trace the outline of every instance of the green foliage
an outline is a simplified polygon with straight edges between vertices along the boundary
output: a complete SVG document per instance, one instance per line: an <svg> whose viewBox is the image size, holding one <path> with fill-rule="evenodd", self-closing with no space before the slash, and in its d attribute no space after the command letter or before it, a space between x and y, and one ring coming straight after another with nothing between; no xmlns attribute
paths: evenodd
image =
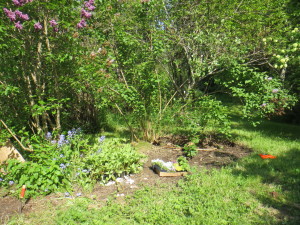
<svg viewBox="0 0 300 225"><path fill-rule="evenodd" d="M299 214L298 203L300 199L299 186L299 150L300 146L299 137L300 127L266 121L255 128L242 121L235 121L234 133L238 144L242 144L250 148L254 151L252 155L239 160L233 164L221 169L195 171L190 175L180 180L178 185L170 183L141 188L128 197L120 205L120 199L109 198L105 206L99 206L99 200L92 200L88 198L77 198L59 206L51 204L48 209L27 214L18 215L10 220L10 224L71 224L75 222L90 224L242 224L299 224ZM276 155L276 159L263 160L256 154L260 153Z"/></svg>
<svg viewBox="0 0 300 225"><path fill-rule="evenodd" d="M9 160L5 168L5 172L8 174L4 176L4 180L1 185L8 188L10 186L9 182L13 181L15 185L11 185L11 191L17 190L16 194L18 195L22 185L26 185L27 190L26 193L26 198L39 195L45 195L58 190L62 188L70 188L70 183L64 173L56 162L52 160L46 160L43 164L32 162L24 162L22 163L16 160Z"/></svg>
<svg viewBox="0 0 300 225"><path fill-rule="evenodd" d="M1 146L5 145L8 140L10 137L11 136L8 131L0 128L0 146Z"/></svg>
<svg viewBox="0 0 300 225"><path fill-rule="evenodd" d="M141 168L141 164L140 160L142 156L138 153L135 150L130 144L126 144L124 139L109 139L105 141L99 145L95 145L90 151L86 152L82 159L76 163L76 168L83 168L76 172L76 181L83 183L87 182L88 179L90 182L101 181L115 180L116 178L121 176L139 172ZM86 173L81 171L86 170Z"/></svg>
<svg viewBox="0 0 300 225"><path fill-rule="evenodd" d="M97 181L101 181L105 182L126 174L136 173L140 171L142 155L137 153L129 144L126 144L124 139L106 139L103 135L99 141L88 140L87 137L82 134L79 129L74 129L65 134L58 135L57 139L49 133L46 136L47 140L34 136L30 139L34 152L27 156L28 160L23 163L10 159L4 167L6 175L1 179L5 179L0 184L0 185L7 188L12 192L19 189L25 184L27 187L26 197L48 194L60 190L66 190L71 193L74 184L86 188L92 187ZM14 185L9 185L10 180L14 182Z"/></svg>
<svg viewBox="0 0 300 225"><path fill-rule="evenodd" d="M191 158L197 155L198 151L197 150L197 146L193 143L189 143L187 144L183 147L183 151L185 155L189 158Z"/></svg>
<svg viewBox="0 0 300 225"><path fill-rule="evenodd" d="M282 115L285 108L289 108L295 104L296 98L288 93L288 92L282 85L279 79L270 76L264 72L260 72L256 69L251 68L247 66L237 64L229 70L228 73L224 74L222 79L217 81L226 88L230 90L233 96L239 97L244 104L243 112L243 116L250 119L254 119L261 118L265 116L278 115Z"/></svg>
<svg viewBox="0 0 300 225"><path fill-rule="evenodd" d="M181 156L177 158L177 161L179 165L182 169L184 171L190 171L190 166L187 159L185 158L187 157Z"/></svg>

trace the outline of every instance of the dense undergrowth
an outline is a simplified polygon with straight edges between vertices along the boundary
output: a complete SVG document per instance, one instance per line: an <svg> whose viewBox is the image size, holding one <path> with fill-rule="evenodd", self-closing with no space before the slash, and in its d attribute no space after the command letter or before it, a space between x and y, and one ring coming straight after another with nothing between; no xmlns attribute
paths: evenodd
<svg viewBox="0 0 300 225"><path fill-rule="evenodd" d="M69 130L66 135L62 134L54 136L49 132L44 139L37 136L31 137L31 143L34 148L33 152L26 155L26 162L20 162L16 160L9 160L1 166L6 173L0 175L0 186L3 190L1 191L2 195L12 194L17 196L22 185L27 186L26 198L42 195L46 195L58 191L65 191L67 196L74 191L74 187L76 186L82 189L91 189L96 182L105 182L113 180L122 175L133 173L137 173L140 169L141 164L140 160L143 156L136 151L130 144L126 143L125 139L117 138L107 138L103 136L97 138L85 135L78 129Z"/></svg>

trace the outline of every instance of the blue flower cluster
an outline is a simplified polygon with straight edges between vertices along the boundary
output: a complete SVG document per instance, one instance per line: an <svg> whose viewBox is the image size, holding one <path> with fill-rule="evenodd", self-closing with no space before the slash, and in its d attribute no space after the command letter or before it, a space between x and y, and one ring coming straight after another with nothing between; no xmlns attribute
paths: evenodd
<svg viewBox="0 0 300 225"><path fill-rule="evenodd" d="M49 140L52 144L56 144L59 146L57 147L62 147L62 146L70 143L70 142L74 137L82 132L81 128L76 128L78 129L73 128L73 129L68 131L66 136L63 134L59 135L59 137L58 141L54 140L51 139L53 139L52 134L51 132L47 132L45 136L46 140Z"/></svg>
<svg viewBox="0 0 300 225"><path fill-rule="evenodd" d="M102 136L98 139L99 143L102 143L105 139L107 137L104 136Z"/></svg>
<svg viewBox="0 0 300 225"><path fill-rule="evenodd" d="M11 180L11 181L8 182L8 183L11 187L15 182ZM2 178L0 178L0 182L3 182L5 180Z"/></svg>
<svg viewBox="0 0 300 225"><path fill-rule="evenodd" d="M59 139L57 143L59 148L60 147L61 147L66 144L69 144L69 140L65 138L65 135L61 134L59 137Z"/></svg>
<svg viewBox="0 0 300 225"><path fill-rule="evenodd" d="M81 128L77 128L77 129L74 128L66 133L69 135L67 135L67 139L70 140L74 138L74 137L82 132Z"/></svg>

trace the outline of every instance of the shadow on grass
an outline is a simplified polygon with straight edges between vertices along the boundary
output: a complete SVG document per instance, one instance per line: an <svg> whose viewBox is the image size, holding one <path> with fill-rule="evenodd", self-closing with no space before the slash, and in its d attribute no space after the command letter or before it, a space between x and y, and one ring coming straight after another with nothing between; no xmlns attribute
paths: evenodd
<svg viewBox="0 0 300 225"><path fill-rule="evenodd" d="M238 119L238 124L233 126L233 128L242 129L244 129L250 131L258 131L264 136L271 138L280 138L290 140L299 140L300 142L300 126L281 123L268 121L264 121L258 125L256 126L251 125L249 122Z"/></svg>
<svg viewBox="0 0 300 225"><path fill-rule="evenodd" d="M256 197L265 205L268 205L280 211L281 216L286 216L285 224L300 224L300 149L290 149L290 150L279 156L275 159L262 159L258 156L251 159L243 164L243 170L234 169L233 172L236 175L241 175L247 177L251 176L255 177L259 176L263 183L270 184L274 184L281 187L284 196L283 196L275 191L272 191L268 193L255 193Z"/></svg>

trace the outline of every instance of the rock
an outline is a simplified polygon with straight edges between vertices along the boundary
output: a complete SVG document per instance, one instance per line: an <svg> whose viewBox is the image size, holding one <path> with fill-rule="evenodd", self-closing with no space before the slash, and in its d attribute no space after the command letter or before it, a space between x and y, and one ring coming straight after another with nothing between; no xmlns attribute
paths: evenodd
<svg viewBox="0 0 300 225"><path fill-rule="evenodd" d="M15 159L20 161L21 162L25 162L24 158L22 156L16 148L9 142L4 146L0 147L0 164L3 164L6 160L11 159ZM4 172L1 168L0 172L4 173L2 172Z"/></svg>

